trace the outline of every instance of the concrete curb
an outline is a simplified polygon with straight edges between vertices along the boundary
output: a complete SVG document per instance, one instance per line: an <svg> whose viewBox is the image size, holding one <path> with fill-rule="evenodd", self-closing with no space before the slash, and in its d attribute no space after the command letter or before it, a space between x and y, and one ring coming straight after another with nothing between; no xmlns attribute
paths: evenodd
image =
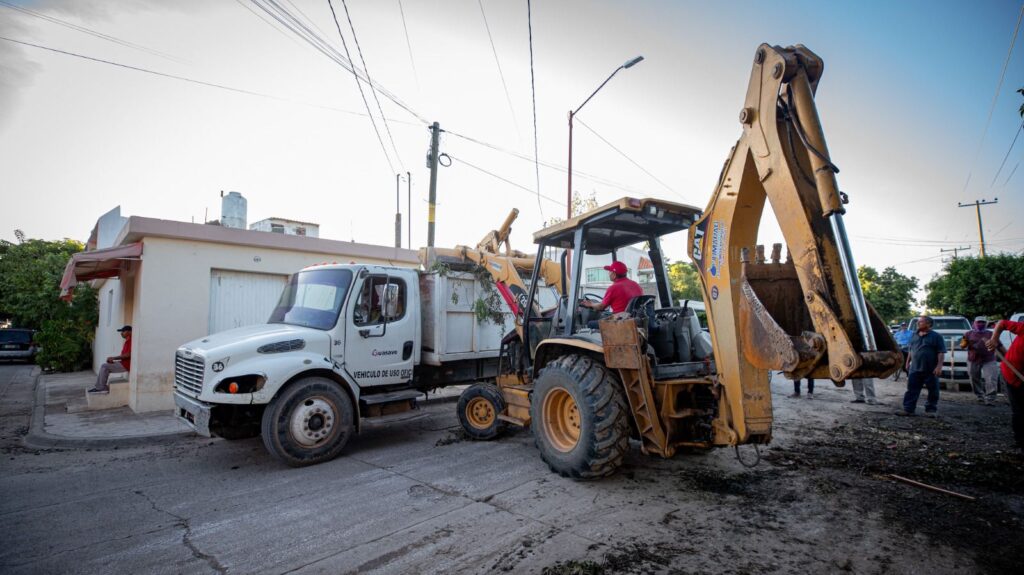
<svg viewBox="0 0 1024 575"><path fill-rule="evenodd" d="M33 404L29 432L23 439L24 444L31 448L56 449L115 449L125 447L134 447L161 444L180 440L195 435L192 431L118 437L74 437L52 434L45 432L45 388L40 383L42 375L41 371L37 366L33 386Z"/></svg>
<svg viewBox="0 0 1024 575"><path fill-rule="evenodd" d="M189 431L118 437L75 437L52 434L45 432L45 387L40 384L42 373L40 368L36 367L33 385L33 403L29 433L23 439L24 445L31 448L52 449L113 449L146 446L170 443L189 438L208 439ZM460 394L445 394L422 400L422 403L428 405L458 402Z"/></svg>

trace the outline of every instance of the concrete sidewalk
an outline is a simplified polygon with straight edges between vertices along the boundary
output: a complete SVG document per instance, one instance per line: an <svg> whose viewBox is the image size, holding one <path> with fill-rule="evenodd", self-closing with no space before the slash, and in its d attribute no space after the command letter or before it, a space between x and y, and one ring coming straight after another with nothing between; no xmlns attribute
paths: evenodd
<svg viewBox="0 0 1024 575"><path fill-rule="evenodd" d="M37 367L33 373L35 380L34 401L30 430L24 442L31 447L48 448L110 448L135 446L173 441L189 437L197 437L189 427L175 418L173 411L136 413L127 407L97 410L89 410L85 407L87 390L95 384L96 376L90 371L67 373L42 374ZM426 403L456 401L464 386L454 386L431 392Z"/></svg>

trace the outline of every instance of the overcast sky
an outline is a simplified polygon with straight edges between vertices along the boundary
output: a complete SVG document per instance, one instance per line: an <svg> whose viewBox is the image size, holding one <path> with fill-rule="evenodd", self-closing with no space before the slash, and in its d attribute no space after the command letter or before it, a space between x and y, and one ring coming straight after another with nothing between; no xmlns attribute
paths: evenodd
<svg viewBox="0 0 1024 575"><path fill-rule="evenodd" d="M438 121L446 131L441 144L453 163L439 172L436 244L474 243L514 206L522 211L513 236L514 247L530 251L530 234L547 219L564 213L565 171L541 166L539 198L533 163L517 157L534 155L527 0L347 0L347 8L370 76L417 115L379 96L387 122L383 124L372 92L364 92L382 138L378 140L353 75L286 30L250 0L38 0L1 0L0 37L220 86L198 84L0 40L0 238L12 240L18 228L30 237L86 239L97 217L118 204L124 214L187 221L219 217L219 191L240 191L248 200L250 222L273 216L320 223L322 237L390 245L394 239L395 172L412 172L413 248L425 244L429 133L425 122ZM533 0L532 23L539 156L544 163L564 168L567 158L567 110L577 107L618 65L639 54L646 60L616 76L579 114L575 133L574 188L604 203L625 195L662 197L705 207L727 154L742 130L736 119L745 94L754 52L759 43L806 45L826 61L817 101L841 187L851 198L847 220L857 264L896 268L925 281L941 269L941 248L978 245L974 209L957 209L957 203L999 196L999 204L982 209L990 252L1024 250L1024 232L1011 223L1022 215L1024 140L1002 162L1021 123L1024 45L1016 45L995 105L991 107L1021 9L1020 1L824 2L626 2ZM344 55L327 0L277 0ZM342 0L333 0L351 56L362 67ZM674 238L664 246L673 260L684 258L684 238ZM762 239L779 241L769 225ZM400 207L407 218L405 182Z"/></svg>

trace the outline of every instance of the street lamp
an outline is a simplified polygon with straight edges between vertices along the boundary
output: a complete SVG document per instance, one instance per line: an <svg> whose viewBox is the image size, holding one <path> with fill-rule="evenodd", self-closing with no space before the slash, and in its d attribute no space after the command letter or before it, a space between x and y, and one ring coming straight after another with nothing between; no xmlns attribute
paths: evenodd
<svg viewBox="0 0 1024 575"><path fill-rule="evenodd" d="M579 107L569 112L569 143L568 166L567 214L567 219L572 218L572 170L573 144L573 118L619 71L629 68L644 60L644 56L637 56L615 69L583 102Z"/></svg>

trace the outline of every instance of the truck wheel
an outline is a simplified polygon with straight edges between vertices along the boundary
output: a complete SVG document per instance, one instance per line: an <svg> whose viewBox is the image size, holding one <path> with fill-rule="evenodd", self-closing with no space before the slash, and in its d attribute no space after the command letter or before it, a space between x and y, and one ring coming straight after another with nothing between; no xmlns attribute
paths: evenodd
<svg viewBox="0 0 1024 575"><path fill-rule="evenodd" d="M459 420L464 430L471 438L479 440L489 440L497 437L505 431L506 423L497 417L506 410L505 403L498 388L493 384L475 384L464 390L460 396L457 409Z"/></svg>
<svg viewBox="0 0 1024 575"><path fill-rule="evenodd" d="M332 380L321 377L309 377L301 380L286 388L267 406L262 419L262 438L267 451L287 465L295 467L311 465L331 460L338 455L354 432L354 408L349 396Z"/></svg>
<svg viewBox="0 0 1024 575"><path fill-rule="evenodd" d="M532 427L536 444L544 460L555 473L576 479L593 479L613 474L621 464L629 446L630 412L620 384L603 365L587 356L568 355L555 360L542 370L535 382L531 403Z"/></svg>

